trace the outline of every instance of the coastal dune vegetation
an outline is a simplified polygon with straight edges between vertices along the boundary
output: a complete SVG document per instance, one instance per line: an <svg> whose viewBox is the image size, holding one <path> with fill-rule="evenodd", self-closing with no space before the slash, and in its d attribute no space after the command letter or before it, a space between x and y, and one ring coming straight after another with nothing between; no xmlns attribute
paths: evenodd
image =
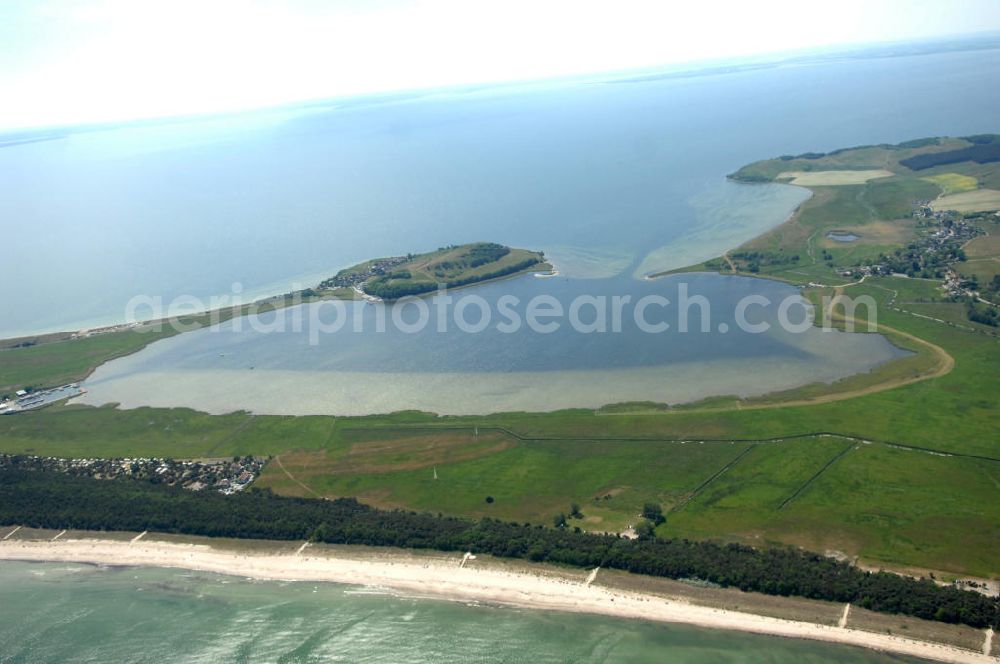
<svg viewBox="0 0 1000 664"><path fill-rule="evenodd" d="M478 522L404 510L381 511L344 497L332 501L283 497L257 490L226 497L215 493L195 493L176 488L126 480L100 480L73 477L41 470L25 471L9 468L0 471L0 524L20 523L33 527L96 530L141 530L239 538L310 541L474 552L582 567L603 567L671 578L696 578L722 586L770 594L857 603L862 608L984 628L999 624L999 600L976 593L887 573L870 573L831 558L787 548L758 548L674 539L628 539L484 518Z"/></svg>

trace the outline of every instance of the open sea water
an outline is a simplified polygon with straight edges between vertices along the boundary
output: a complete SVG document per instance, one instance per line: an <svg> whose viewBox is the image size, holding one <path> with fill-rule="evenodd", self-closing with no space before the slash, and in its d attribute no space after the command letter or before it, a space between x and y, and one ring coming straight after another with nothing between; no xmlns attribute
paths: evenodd
<svg viewBox="0 0 1000 664"><path fill-rule="evenodd" d="M300 662L515 663L519 664L662 662L693 664L883 664L914 661L847 646L586 615L525 610L411 597L370 588L299 582L258 581L197 572L147 568L101 567L74 564L3 562L0 566L0 661L6 664L62 662Z"/></svg>

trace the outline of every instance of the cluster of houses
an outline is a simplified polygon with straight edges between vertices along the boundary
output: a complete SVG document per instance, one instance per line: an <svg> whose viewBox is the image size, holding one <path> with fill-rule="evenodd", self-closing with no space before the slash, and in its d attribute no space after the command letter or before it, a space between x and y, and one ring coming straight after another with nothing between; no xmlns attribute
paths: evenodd
<svg viewBox="0 0 1000 664"><path fill-rule="evenodd" d="M935 230L922 235L904 251L898 253L894 256L882 256L880 262L867 265L859 265L851 269L841 271L840 275L858 277L869 276L919 276L918 272L933 272L935 276L949 278L951 274L943 274L943 269L946 265L962 255L961 246L966 242L984 233L979 227L966 221L960 214L947 211L935 211L930 206L929 201L921 201L914 206L913 214L914 218L925 221L929 225L936 226Z"/></svg>
<svg viewBox="0 0 1000 664"><path fill-rule="evenodd" d="M39 470L60 472L75 476L99 479L113 479L124 478L178 486L195 491L206 489L213 489L225 494L231 494L246 488L258 477L267 460L249 456L227 459L195 461L181 461L163 458L119 458L109 459L95 458L75 459L26 455L0 454L0 467L13 467L26 470Z"/></svg>
<svg viewBox="0 0 1000 664"><path fill-rule="evenodd" d="M982 230L972 224L965 221L963 216L959 213L948 211L936 211L930 207L930 201L919 201L913 209L913 218L935 222L940 227L928 236L930 243L939 247L950 241L965 241L982 234Z"/></svg>
<svg viewBox="0 0 1000 664"><path fill-rule="evenodd" d="M932 208L930 199L916 202L913 211L913 217L918 220L923 219L929 219L942 222L946 219L951 218L951 213L946 211L937 211Z"/></svg>
<svg viewBox="0 0 1000 664"><path fill-rule="evenodd" d="M363 283L374 277L383 275L392 271L400 265L412 259L412 256L401 256L380 259L369 262L365 269L350 269L342 270L335 276L325 280L319 284L319 289L351 288L360 291Z"/></svg>
<svg viewBox="0 0 1000 664"><path fill-rule="evenodd" d="M969 287L968 281L959 275L956 271L949 269L946 274L944 283L942 287L948 294L949 296L956 297L975 296L975 294Z"/></svg>
<svg viewBox="0 0 1000 664"><path fill-rule="evenodd" d="M871 265L861 265L848 269L838 270L838 275L845 277L858 278L869 276L908 276L904 274L893 274L889 268L883 264L873 264ZM824 284L814 283L810 283L809 286L821 286Z"/></svg>
<svg viewBox="0 0 1000 664"><path fill-rule="evenodd" d="M972 224L966 222L962 214L950 211L936 211L930 207L930 201L919 201L914 208L913 217L917 219L929 220L938 224L940 229L929 235L931 239L941 243L951 240L965 241L982 234L982 230ZM1000 217L1000 211L995 215Z"/></svg>

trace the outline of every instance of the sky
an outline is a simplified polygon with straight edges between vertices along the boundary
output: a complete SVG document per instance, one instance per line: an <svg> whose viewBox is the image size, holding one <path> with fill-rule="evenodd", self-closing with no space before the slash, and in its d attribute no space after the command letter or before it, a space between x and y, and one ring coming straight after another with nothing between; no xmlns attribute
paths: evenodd
<svg viewBox="0 0 1000 664"><path fill-rule="evenodd" d="M549 78L826 46L921 39L1000 30L1000 0L603 0L0 0L0 130L252 109L292 102L386 91Z"/></svg>

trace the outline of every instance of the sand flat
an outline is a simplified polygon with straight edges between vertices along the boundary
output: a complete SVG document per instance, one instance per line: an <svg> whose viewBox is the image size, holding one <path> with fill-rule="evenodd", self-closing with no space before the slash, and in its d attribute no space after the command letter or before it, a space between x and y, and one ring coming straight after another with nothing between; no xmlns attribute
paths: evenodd
<svg viewBox="0 0 1000 664"><path fill-rule="evenodd" d="M882 169L874 170L838 170L816 171L793 171L783 172L778 175L776 179L791 179L790 184L806 187L817 186L839 186L863 184L870 180L894 176L892 172Z"/></svg>
<svg viewBox="0 0 1000 664"><path fill-rule="evenodd" d="M461 566L461 557L417 559L406 555L377 557L351 554L342 550L322 552L315 556L307 547L299 555L225 551L206 544L181 544L147 541L129 542L88 539L61 539L53 542L14 540L0 542L0 560L50 561L178 568L274 580L321 581L383 587L458 600L473 600L534 609L568 611L700 626L852 645L946 662L997 664L1000 660L978 652L896 636L714 608L647 594L611 589L545 573L541 566L537 572Z"/></svg>

